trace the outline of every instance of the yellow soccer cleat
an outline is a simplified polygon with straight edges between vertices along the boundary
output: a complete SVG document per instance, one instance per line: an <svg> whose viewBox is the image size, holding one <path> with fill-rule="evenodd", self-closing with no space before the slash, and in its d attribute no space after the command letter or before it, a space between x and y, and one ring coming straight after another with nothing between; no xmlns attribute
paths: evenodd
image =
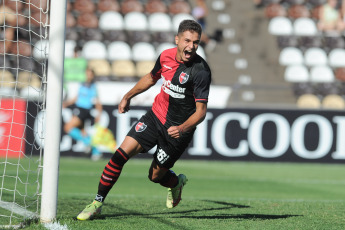
<svg viewBox="0 0 345 230"><path fill-rule="evenodd" d="M79 214L77 217L78 220L88 220L93 219L93 218L101 213L101 211L103 203L95 200L89 205L87 205L85 209L81 212Z"/></svg>

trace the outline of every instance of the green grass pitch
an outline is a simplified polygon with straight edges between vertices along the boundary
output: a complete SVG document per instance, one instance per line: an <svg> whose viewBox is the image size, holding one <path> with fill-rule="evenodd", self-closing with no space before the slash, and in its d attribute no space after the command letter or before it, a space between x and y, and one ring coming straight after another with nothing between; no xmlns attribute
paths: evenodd
<svg viewBox="0 0 345 230"><path fill-rule="evenodd" d="M98 229L181 229L185 230L194 229L325 229L345 229L345 166L336 164L274 163L205 161L193 161L181 160L176 163L173 169L177 174L182 173L186 174L189 180L183 191L181 203L176 208L170 209L165 208L166 189L149 181L147 177L151 160L132 159L125 165L120 178L107 197L101 216L91 221L76 221L77 214L88 204L92 201L95 195L101 173L108 160L94 162L84 158L71 158L63 157L60 162L59 192L57 221L62 225L66 225L70 229ZM47 229L38 224L32 224L26 229Z"/></svg>

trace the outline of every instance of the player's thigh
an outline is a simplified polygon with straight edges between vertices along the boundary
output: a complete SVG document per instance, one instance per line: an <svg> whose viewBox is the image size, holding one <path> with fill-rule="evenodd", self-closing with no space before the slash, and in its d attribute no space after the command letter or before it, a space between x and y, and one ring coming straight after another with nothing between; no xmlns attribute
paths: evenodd
<svg viewBox="0 0 345 230"><path fill-rule="evenodd" d="M154 158L155 162L159 165L160 168L164 168L169 169L173 167L175 163L181 156L190 143L193 137L194 131L193 129L193 131L189 133L185 133L179 138L172 138L167 134L163 137L165 138L160 138L158 143L156 152L154 154Z"/></svg>

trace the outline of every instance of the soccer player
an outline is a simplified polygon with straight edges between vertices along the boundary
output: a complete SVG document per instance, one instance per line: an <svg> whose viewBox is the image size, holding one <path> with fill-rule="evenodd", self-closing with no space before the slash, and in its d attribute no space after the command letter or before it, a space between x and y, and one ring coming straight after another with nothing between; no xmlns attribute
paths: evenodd
<svg viewBox="0 0 345 230"><path fill-rule="evenodd" d="M143 116L139 120L131 129L104 169L99 184L97 194L94 201L89 205L76 217L80 220L88 220L99 214L106 196L119 177L125 163L132 157L141 152L146 152L157 145L149 171L148 179L169 189L166 204L167 208L173 208L179 204L183 187L187 181L187 177L183 174L176 175L171 169L182 154L192 139L196 126L203 121L206 115L208 97L211 80L211 72L209 66L196 52L199 44L202 31L200 24L192 20L185 20L180 23L175 39L176 47L163 51L158 58L152 71L141 78L137 83L122 99L118 107L118 113L124 113L129 110L130 100L135 96L149 89L162 77L163 82L160 93L156 96L151 109Z"/></svg>
<svg viewBox="0 0 345 230"><path fill-rule="evenodd" d="M95 75L93 70L87 67L86 72L86 80L80 87L77 96L71 100L67 101L63 103L63 107L67 107L73 104L76 106L73 110L73 115L70 121L64 125L64 131L68 134L74 139L78 141L82 141L87 146L91 147L91 160L97 160L101 157L101 153L95 146L91 146L91 137L83 131L84 122L88 119L92 119L90 112L94 105L98 112L98 113L95 119L95 123L99 122L102 111L102 106L99 100L97 95L97 91L96 87L94 83L94 79Z"/></svg>

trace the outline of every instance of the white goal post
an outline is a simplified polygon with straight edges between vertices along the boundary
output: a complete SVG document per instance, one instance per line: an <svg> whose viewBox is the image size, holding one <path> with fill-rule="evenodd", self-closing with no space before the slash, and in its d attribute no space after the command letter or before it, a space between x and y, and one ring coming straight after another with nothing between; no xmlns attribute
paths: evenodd
<svg viewBox="0 0 345 230"><path fill-rule="evenodd" d="M41 222L52 222L56 217L57 206L58 186L59 161L60 153L59 149L61 132L62 102L63 85L65 38L66 11L67 5L67 0L51 0L50 24L49 41L49 46L48 65L47 92L46 115L45 143L44 152L42 187L41 208L41 212L40 216Z"/></svg>
<svg viewBox="0 0 345 230"><path fill-rule="evenodd" d="M42 223L52 222L56 219L58 190L59 159L60 153L59 149L61 132L62 97L64 69L64 58L65 28L67 0L0 0L0 229L15 228L20 228L31 222L31 219L40 219Z"/></svg>

